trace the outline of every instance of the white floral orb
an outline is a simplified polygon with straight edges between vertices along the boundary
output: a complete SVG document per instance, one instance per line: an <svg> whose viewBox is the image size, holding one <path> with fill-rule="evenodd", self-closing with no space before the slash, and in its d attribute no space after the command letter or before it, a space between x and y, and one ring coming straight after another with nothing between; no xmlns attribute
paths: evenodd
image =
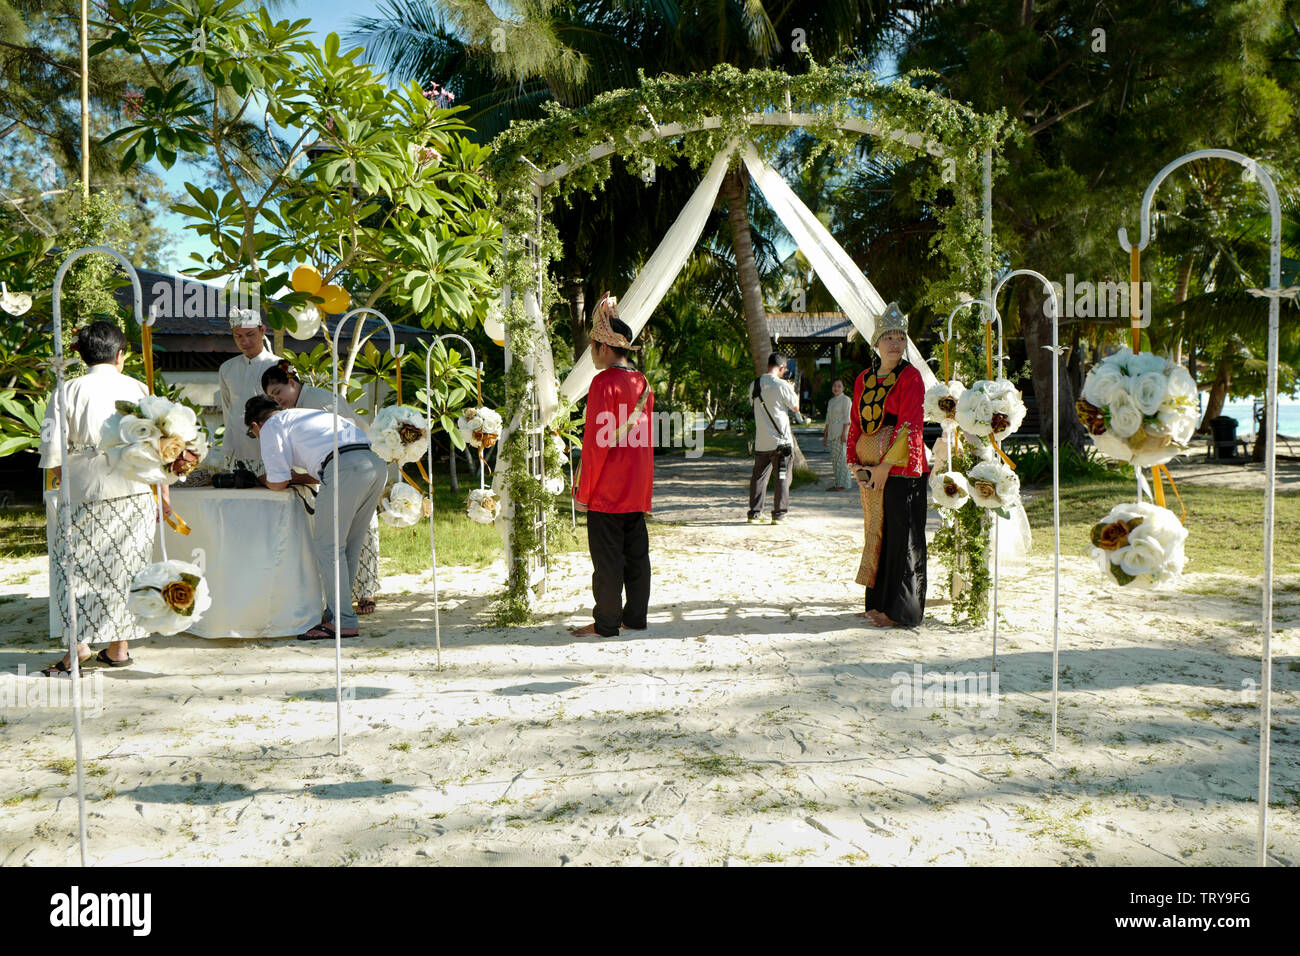
<svg viewBox="0 0 1300 956"><path fill-rule="evenodd" d="M180 633L198 622L211 605L211 598L207 583L197 566L184 562L172 560L148 565L133 577L127 601L127 607L140 627L152 633L166 635Z"/></svg>
<svg viewBox="0 0 1300 956"><path fill-rule="evenodd" d="M971 468L966 477L970 491L971 500L980 507L992 510L1009 510L1020 502L1020 482L1014 471L999 459L980 463Z"/></svg>
<svg viewBox="0 0 1300 956"><path fill-rule="evenodd" d="M497 442L503 427L503 421L500 415L494 410L484 407L467 410L457 421L457 427L466 444L476 448L487 449Z"/></svg>
<svg viewBox="0 0 1300 956"><path fill-rule="evenodd" d="M429 444L429 430L428 421L423 412L410 406L398 405L384 407L376 414L368 432L373 451L385 461L395 462L400 465L417 461L427 452Z"/></svg>
<svg viewBox="0 0 1300 956"><path fill-rule="evenodd" d="M475 489L470 492L467 504L467 516L476 523L485 524L493 523L500 508L500 502L497 496L489 489Z"/></svg>
<svg viewBox="0 0 1300 956"><path fill-rule="evenodd" d="M1150 587L1173 582L1182 572L1186 564L1185 547L1187 531L1172 510L1147 502L1132 502L1116 505L1091 531L1091 554L1100 569L1106 572L1120 586Z"/></svg>
<svg viewBox="0 0 1300 956"><path fill-rule="evenodd" d="M391 487L386 497L381 501L380 520L393 527L410 527L417 523L424 513L424 496L405 482L398 482Z"/></svg>
<svg viewBox="0 0 1300 956"><path fill-rule="evenodd" d="M971 489L966 477L958 472L951 471L943 472L937 470L932 473L930 481L930 488L937 506L943 509L956 510L964 506L971 499Z"/></svg>

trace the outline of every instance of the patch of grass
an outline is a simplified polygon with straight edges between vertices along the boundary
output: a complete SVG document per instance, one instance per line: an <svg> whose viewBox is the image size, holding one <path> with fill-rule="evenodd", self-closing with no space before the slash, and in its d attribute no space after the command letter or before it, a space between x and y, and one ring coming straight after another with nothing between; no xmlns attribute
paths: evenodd
<svg viewBox="0 0 1300 956"><path fill-rule="evenodd" d="M1184 484L1179 486L1194 533L1189 535L1185 546L1188 572L1208 572L1230 568L1235 577L1252 577L1263 573L1263 559L1260 544L1264 499L1260 491ZM1119 501L1132 499L1132 472L1121 481L1092 481L1061 489L1062 543L1063 553L1086 554L1091 528ZM1276 497L1275 554L1279 571L1300 571L1300 494L1281 494ZM1033 553L1042 556L1050 555L1052 548L1052 501L1050 491L1025 504L1034 537Z"/></svg>
<svg viewBox="0 0 1300 956"><path fill-rule="evenodd" d="M46 769L64 776L70 776L75 772L76 766L75 760L71 758L61 758L47 765Z"/></svg>
<svg viewBox="0 0 1300 956"><path fill-rule="evenodd" d="M8 798L3 801L3 806L8 807L15 807L26 801L34 801L39 798L41 791L38 789L28 793L18 794Z"/></svg>
<svg viewBox="0 0 1300 956"><path fill-rule="evenodd" d="M395 744L391 744L389 749L397 751L406 752L410 751L410 743L406 741Z"/></svg>
<svg viewBox="0 0 1300 956"><path fill-rule="evenodd" d="M0 559L33 557L46 554L46 520L43 508L0 509Z"/></svg>
<svg viewBox="0 0 1300 956"><path fill-rule="evenodd" d="M547 823L554 823L566 816L572 815L581 809L581 805L575 802L569 801L554 809L543 818L543 821Z"/></svg>
<svg viewBox="0 0 1300 956"><path fill-rule="evenodd" d="M687 755L683 757L688 777L701 777L734 776L754 770L755 765L732 754L710 754L705 756Z"/></svg>

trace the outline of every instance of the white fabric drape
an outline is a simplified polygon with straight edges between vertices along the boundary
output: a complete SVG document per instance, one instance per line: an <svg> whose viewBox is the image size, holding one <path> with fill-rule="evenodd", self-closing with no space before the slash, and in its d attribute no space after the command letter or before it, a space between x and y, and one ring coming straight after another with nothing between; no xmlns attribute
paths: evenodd
<svg viewBox="0 0 1300 956"><path fill-rule="evenodd" d="M885 312L887 303L826 228L789 187L779 173L763 161L752 144L744 148L743 159L754 183L812 265L828 291L869 344L876 318ZM906 357L920 372L927 389L936 384L936 377L909 336Z"/></svg>
<svg viewBox="0 0 1300 956"><path fill-rule="evenodd" d="M618 303L619 315L635 335L639 333L682 270L696 246L713 206L729 164L731 149L724 149L715 159L698 187L672 226ZM596 372L589 347L566 378L561 387L561 394L570 401L575 402L585 395Z"/></svg>

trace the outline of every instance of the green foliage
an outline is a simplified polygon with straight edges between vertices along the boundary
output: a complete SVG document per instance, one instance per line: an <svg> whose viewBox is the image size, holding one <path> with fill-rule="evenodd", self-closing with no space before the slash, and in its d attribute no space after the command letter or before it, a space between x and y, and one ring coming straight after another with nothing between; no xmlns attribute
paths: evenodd
<svg viewBox="0 0 1300 956"><path fill-rule="evenodd" d="M219 188L186 185L188 197L171 208L191 220L186 227L212 242L215 251L201 261L200 279L234 276L269 298L287 290L291 263L316 265L326 283L344 284L358 305L384 304L392 319L412 318L427 326L467 326L485 314L486 263L495 248L496 226L490 215L491 188L478 172L487 152L460 135L467 127L412 83L391 90L360 58L360 48L344 51L333 33L317 45L305 20L281 21L241 3L186 0L160 7L151 0L113 0L105 5L107 37L95 50L123 50L140 58L152 79L132 120L105 139L122 147L124 169L155 159L168 167L182 155L211 157L219 174ZM309 294L292 291L279 300L290 308L310 301ZM285 312L269 312L268 323L279 328L289 320Z"/></svg>
<svg viewBox="0 0 1300 956"><path fill-rule="evenodd" d="M113 296L114 290L129 281L120 276L120 263L113 257L92 253L77 260L65 276L61 291L61 314L65 351L70 353L76 330L100 319L112 321L129 334L130 324ZM123 204L113 192L93 192L88 199L80 199L72 221L70 233L62 238L62 247L69 252L92 246L105 246L119 250L129 237L130 227Z"/></svg>
<svg viewBox="0 0 1300 956"><path fill-rule="evenodd" d="M941 521L927 549L928 558L938 558L947 572L946 589L951 598L954 621L964 620L977 627L986 621L989 608L989 597L992 580L989 565L990 532L992 520L987 509L969 505L958 509L938 509ZM952 469L964 474L979 461L978 456L963 442L952 458Z"/></svg>
<svg viewBox="0 0 1300 956"><path fill-rule="evenodd" d="M425 361L428 361L430 388L418 387L415 393L417 407L430 409L431 431L443 430L456 450L462 450L467 446L455 423L458 416L477 401L477 374L458 350L447 346L445 342L431 343L432 357L412 355L410 359L419 383L424 383Z"/></svg>

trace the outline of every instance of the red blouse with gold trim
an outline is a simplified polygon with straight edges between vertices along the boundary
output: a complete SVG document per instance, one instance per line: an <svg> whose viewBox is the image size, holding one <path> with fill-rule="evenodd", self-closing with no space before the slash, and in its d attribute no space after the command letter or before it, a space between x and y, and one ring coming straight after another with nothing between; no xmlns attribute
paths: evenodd
<svg viewBox="0 0 1300 956"><path fill-rule="evenodd" d="M929 472L923 440L924 417L923 413L924 385L919 371L907 362L901 361L885 380L878 380L873 368L865 369L856 380L849 433L847 437L846 458L850 466L857 466L856 451L857 440L863 433L872 434L880 428L889 428L889 441L885 443L886 449L894 441L903 422L908 425L909 462L892 468L889 475L919 477Z"/></svg>

